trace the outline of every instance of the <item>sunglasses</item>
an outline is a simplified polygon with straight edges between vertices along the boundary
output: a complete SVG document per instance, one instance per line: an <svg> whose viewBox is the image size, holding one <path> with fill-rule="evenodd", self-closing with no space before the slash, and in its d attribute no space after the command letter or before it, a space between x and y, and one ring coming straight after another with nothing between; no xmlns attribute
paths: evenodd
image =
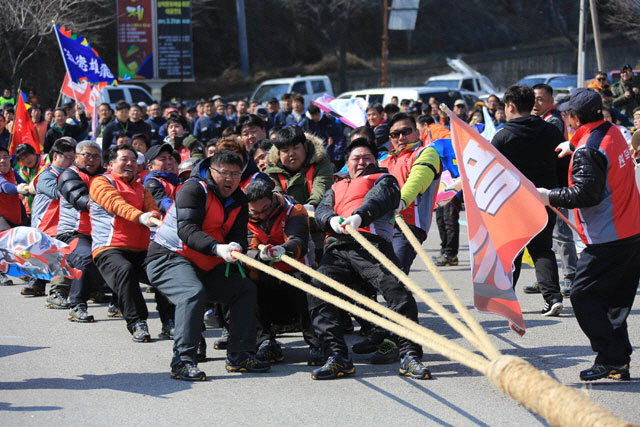
<svg viewBox="0 0 640 427"><path fill-rule="evenodd" d="M602 78L598 78L595 80L602 81L606 81L607 79L603 77Z"/></svg>
<svg viewBox="0 0 640 427"><path fill-rule="evenodd" d="M412 128L407 127L396 131L393 131L389 133L389 137L392 139L397 139L401 136L399 135L406 136L407 136L414 132L414 129Z"/></svg>

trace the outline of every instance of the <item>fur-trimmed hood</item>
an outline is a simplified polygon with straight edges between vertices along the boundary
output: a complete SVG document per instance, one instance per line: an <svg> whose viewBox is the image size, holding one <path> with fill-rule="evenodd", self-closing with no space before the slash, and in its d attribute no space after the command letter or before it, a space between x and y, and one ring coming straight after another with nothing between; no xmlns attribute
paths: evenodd
<svg viewBox="0 0 640 427"><path fill-rule="evenodd" d="M315 135L310 133L304 133L307 140L307 157L305 160L304 166L311 164L316 164L322 161L326 156L326 151L323 145L323 140ZM272 165L276 165L279 167L283 167L279 160L278 149L274 144L270 150L268 156L269 163Z"/></svg>

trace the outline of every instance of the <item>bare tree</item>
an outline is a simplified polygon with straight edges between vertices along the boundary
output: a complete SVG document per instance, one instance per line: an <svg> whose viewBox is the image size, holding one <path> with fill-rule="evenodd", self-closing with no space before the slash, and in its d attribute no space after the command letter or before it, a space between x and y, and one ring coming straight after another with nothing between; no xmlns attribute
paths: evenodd
<svg viewBox="0 0 640 427"><path fill-rule="evenodd" d="M0 62L0 70L4 78L14 83L22 68L36 55L40 54L45 47L56 41L53 32L53 23L67 26L75 32L81 33L86 36L90 32L100 29L114 21L115 17L113 2L108 0L0 0L0 8L4 13L3 24L0 28L0 38L2 45L2 56Z"/></svg>
<svg viewBox="0 0 640 427"><path fill-rule="evenodd" d="M636 40L640 40L640 3L635 0L615 0L607 2L602 5L607 15L605 21L612 26L611 27L616 29L616 32L622 33Z"/></svg>

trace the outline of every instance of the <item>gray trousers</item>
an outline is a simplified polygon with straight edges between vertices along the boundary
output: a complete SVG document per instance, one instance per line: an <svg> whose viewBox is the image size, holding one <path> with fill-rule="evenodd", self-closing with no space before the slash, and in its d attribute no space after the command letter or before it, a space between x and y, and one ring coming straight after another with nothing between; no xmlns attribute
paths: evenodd
<svg viewBox="0 0 640 427"><path fill-rule="evenodd" d="M241 277L236 266L230 268L229 276L225 277L225 264L220 264L210 271L203 271L196 267L187 259L176 253L149 256L145 263L148 279L152 285L175 305L175 325L173 357L171 367L183 361L197 363L197 345L200 340L205 306L208 298L228 306L230 312L228 353L248 351L254 353L256 345L256 288L252 281Z"/></svg>
<svg viewBox="0 0 640 427"><path fill-rule="evenodd" d="M557 216L555 226L553 230L553 250L560 255L564 279L569 282L573 282L575 276L577 263L577 254L572 230L567 223ZM568 217L568 209L564 208L557 208L565 217Z"/></svg>

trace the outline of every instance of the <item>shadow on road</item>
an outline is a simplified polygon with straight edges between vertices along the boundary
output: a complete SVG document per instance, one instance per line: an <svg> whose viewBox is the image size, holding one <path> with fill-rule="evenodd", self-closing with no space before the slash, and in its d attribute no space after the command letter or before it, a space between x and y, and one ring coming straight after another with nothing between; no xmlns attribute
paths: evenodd
<svg viewBox="0 0 640 427"><path fill-rule="evenodd" d="M22 353L32 351L50 348L50 347L25 346L18 345L0 345L0 357L4 357Z"/></svg>
<svg viewBox="0 0 640 427"><path fill-rule="evenodd" d="M63 407L57 406L14 406L10 403L4 402L0 402L0 411L14 411L19 412L42 411L51 411L64 409Z"/></svg>

